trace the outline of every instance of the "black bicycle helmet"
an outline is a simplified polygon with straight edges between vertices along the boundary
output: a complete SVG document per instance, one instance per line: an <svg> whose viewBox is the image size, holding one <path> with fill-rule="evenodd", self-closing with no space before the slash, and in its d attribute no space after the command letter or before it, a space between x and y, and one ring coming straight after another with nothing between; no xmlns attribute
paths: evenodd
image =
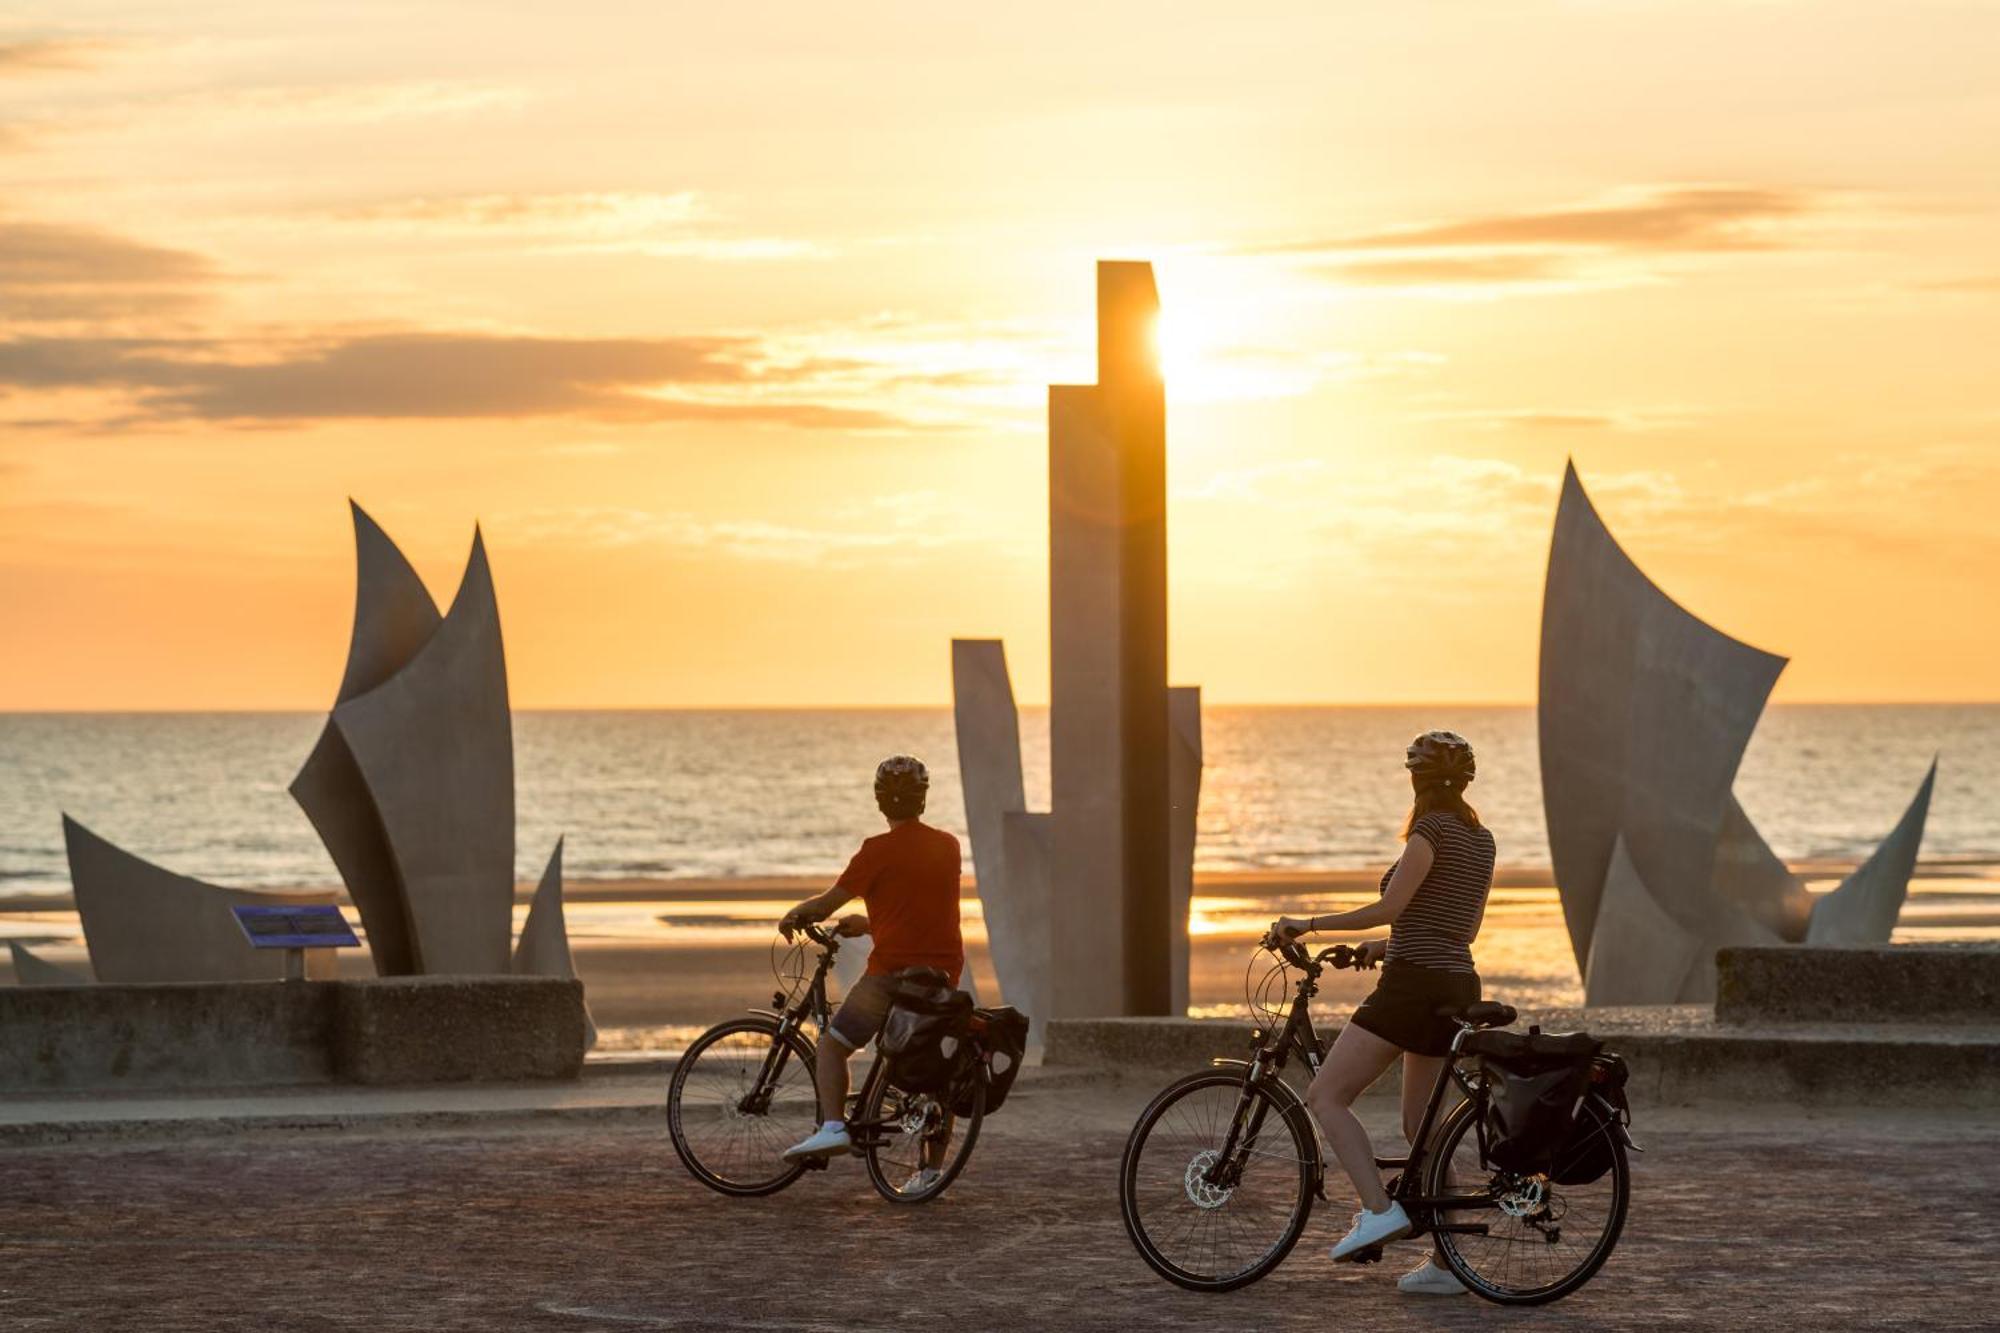
<svg viewBox="0 0 2000 1333"><path fill-rule="evenodd" d="M874 781L874 790L878 805L884 813L896 818L909 818L922 813L925 807L930 779L925 765L917 758L907 755L894 755L878 764Z"/></svg>
<svg viewBox="0 0 2000 1333"><path fill-rule="evenodd" d="M1407 748L1406 766L1417 779L1426 785L1438 785L1450 790L1462 790L1476 776L1476 760L1470 744L1457 733L1445 730L1433 730L1418 736Z"/></svg>

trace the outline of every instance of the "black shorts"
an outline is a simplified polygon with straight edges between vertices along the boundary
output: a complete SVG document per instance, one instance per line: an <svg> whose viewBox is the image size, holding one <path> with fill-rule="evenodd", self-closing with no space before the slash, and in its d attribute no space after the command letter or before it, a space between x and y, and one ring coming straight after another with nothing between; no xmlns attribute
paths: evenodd
<svg viewBox="0 0 2000 1333"><path fill-rule="evenodd" d="M1408 1052L1434 1056L1447 1055L1457 1028L1449 1018L1437 1015L1441 1007L1462 1008L1481 999L1481 983L1476 973L1443 970L1393 962L1385 964L1376 988L1353 1014L1350 1022Z"/></svg>

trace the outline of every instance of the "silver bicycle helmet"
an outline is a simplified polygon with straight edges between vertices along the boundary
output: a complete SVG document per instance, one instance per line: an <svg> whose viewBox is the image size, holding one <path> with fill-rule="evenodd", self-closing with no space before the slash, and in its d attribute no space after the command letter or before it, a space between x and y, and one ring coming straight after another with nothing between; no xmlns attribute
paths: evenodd
<svg viewBox="0 0 2000 1333"><path fill-rule="evenodd" d="M1424 733L1411 742L1406 753L1406 766L1416 778L1428 784L1433 783L1451 790L1462 790L1476 776L1476 761L1471 745L1461 736L1449 730L1435 730Z"/></svg>

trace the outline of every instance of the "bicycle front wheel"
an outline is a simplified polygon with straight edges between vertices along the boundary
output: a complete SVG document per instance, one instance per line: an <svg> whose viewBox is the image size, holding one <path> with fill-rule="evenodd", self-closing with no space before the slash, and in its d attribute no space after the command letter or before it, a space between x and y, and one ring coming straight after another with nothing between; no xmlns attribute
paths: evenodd
<svg viewBox="0 0 2000 1333"><path fill-rule="evenodd" d="M1314 1131L1303 1105L1264 1086L1247 1084L1242 1074L1216 1070L1192 1074L1169 1086L1145 1109L1127 1141L1120 1176L1121 1211L1130 1239L1149 1266L1170 1281L1190 1290L1222 1292L1245 1286L1272 1271L1295 1246L1310 1216L1321 1163Z"/></svg>
<svg viewBox="0 0 2000 1333"><path fill-rule="evenodd" d="M885 1064L879 1057L869 1076L860 1116L867 1145L862 1149L869 1178L882 1197L900 1204L922 1204L940 1196L962 1172L978 1138L984 1115L985 1080L975 1078L964 1095L963 1114L954 1114L951 1092L936 1096L911 1092L893 1085Z"/></svg>
<svg viewBox="0 0 2000 1333"><path fill-rule="evenodd" d="M781 1034L777 1021L764 1017L746 1017L721 1024L698 1037L678 1062L670 1083L667 1106L670 1135L678 1155L691 1174L711 1189L732 1196L765 1196L791 1185L806 1168L805 1163L783 1159L783 1150L811 1133L818 1121L813 1048L799 1033Z"/></svg>
<svg viewBox="0 0 2000 1333"><path fill-rule="evenodd" d="M1509 1305L1535 1305L1557 1300L1578 1290L1602 1267L1620 1235L1629 1204L1629 1165L1623 1143L1601 1111L1587 1101L1578 1115L1591 1118L1585 1133L1603 1135L1597 1150L1609 1149L1609 1169L1591 1182L1561 1185L1550 1175L1516 1175L1482 1164L1476 1132L1476 1102L1461 1103L1438 1131L1436 1152L1426 1167L1425 1195L1464 1198L1466 1207L1440 1209L1439 1221L1485 1225L1485 1233L1437 1232L1437 1248L1450 1269L1470 1290L1492 1302ZM1565 1163L1558 1161L1552 1175L1565 1176Z"/></svg>

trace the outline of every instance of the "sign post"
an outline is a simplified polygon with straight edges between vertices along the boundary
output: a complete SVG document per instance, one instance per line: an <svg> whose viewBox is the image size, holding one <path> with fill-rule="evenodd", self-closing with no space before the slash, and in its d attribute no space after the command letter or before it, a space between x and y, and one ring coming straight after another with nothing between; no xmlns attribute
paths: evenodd
<svg viewBox="0 0 2000 1333"><path fill-rule="evenodd" d="M360 943L337 905L324 904L297 906L271 905L241 905L230 908L252 949L286 949L285 980L303 980L305 976L305 948L354 948Z"/></svg>

